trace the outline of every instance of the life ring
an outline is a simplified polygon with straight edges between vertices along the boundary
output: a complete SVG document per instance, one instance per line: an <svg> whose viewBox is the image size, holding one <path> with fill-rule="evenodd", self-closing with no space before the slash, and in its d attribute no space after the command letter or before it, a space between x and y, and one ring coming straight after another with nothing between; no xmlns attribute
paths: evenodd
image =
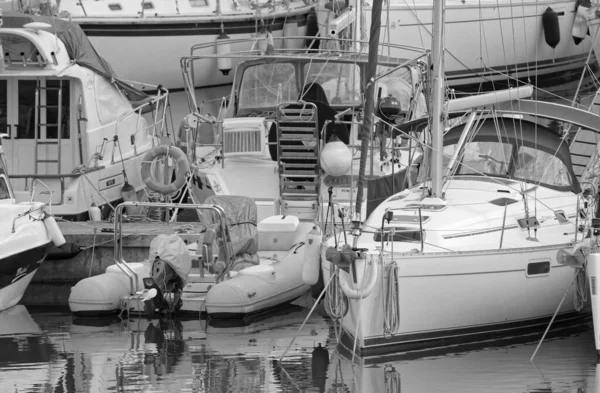
<svg viewBox="0 0 600 393"><path fill-rule="evenodd" d="M141 172L142 179L145 184L150 190L166 195L176 192L184 186L187 176L190 172L190 167L188 159L185 153L177 147L161 145L154 148L146 153L142 159ZM178 168L175 180L169 184L163 184L156 181L151 174L151 164L156 157L166 155L171 157L176 161Z"/></svg>

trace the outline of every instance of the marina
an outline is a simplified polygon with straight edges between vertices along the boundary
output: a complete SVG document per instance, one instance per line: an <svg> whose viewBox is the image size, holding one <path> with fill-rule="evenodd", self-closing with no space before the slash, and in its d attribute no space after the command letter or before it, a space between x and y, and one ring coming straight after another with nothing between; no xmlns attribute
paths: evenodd
<svg viewBox="0 0 600 393"><path fill-rule="evenodd" d="M600 83L596 54L600 54L600 5L589 0L501 1L326 2L149 1L133 4L65 0L61 2L0 2L0 127L0 208L4 211L0 228L0 366L0 392L239 392L439 392L596 392L600 389L600 304L597 286L600 261ZM140 51L157 57L151 68ZM166 81L147 84L158 75Z"/></svg>

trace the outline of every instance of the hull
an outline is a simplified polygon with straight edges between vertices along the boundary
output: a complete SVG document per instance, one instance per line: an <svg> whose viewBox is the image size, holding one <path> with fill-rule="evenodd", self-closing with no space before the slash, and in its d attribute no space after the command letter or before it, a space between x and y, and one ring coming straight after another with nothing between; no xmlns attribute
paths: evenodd
<svg viewBox="0 0 600 393"><path fill-rule="evenodd" d="M399 261L395 276L391 273L378 277L373 294L362 300L350 300L349 312L343 319L345 337L341 344L352 352L355 342L360 355L366 357L394 353L436 348L483 341L526 333L539 333L545 329L567 289L568 294L560 309L556 327L561 324L581 323L581 318L589 318L589 313L576 314L573 303L576 289L570 286L573 279L573 269L556 263L556 253L562 247L554 246L535 249L515 249L492 252L441 253L435 256L410 256L405 254ZM397 295L393 300L399 303L400 316L396 331L384 333L384 318L391 316L381 300L395 278L397 282ZM530 264L551 261L548 272L533 273ZM323 264L325 277L330 277L329 262Z"/></svg>
<svg viewBox="0 0 600 393"><path fill-rule="evenodd" d="M41 263L42 263L49 251L50 244L45 244L40 246L11 255L0 260L0 311L4 310L13 306L19 302Z"/></svg>
<svg viewBox="0 0 600 393"><path fill-rule="evenodd" d="M191 46L214 42L221 33L221 23L200 17L182 17L148 18L141 20L137 18L99 18L95 20L90 18L73 18L82 28L96 49L113 67L119 79L133 80L156 85L161 85L171 90L184 89L179 57L190 55ZM195 88L232 84L233 79L233 71L226 75L219 71L216 59L205 59L195 71ZM273 23L269 22L274 37L284 37L284 25L289 24L297 26L293 36L305 36L307 14L311 8L305 7L303 11L291 10L289 15L281 15L272 19ZM256 18L246 18L224 21L224 30L232 40L256 37ZM241 45L231 44L231 51L251 50L246 43ZM196 51L194 55L214 55L213 46L204 52Z"/></svg>
<svg viewBox="0 0 600 393"><path fill-rule="evenodd" d="M493 81L506 81L507 77L532 80L541 83L543 78L548 78L550 85L552 77L575 71L574 77L578 78L588 57L592 40L587 36L578 46L574 43L572 32L575 15L575 1L503 1L487 0L476 2L470 2L448 0L445 9L445 74L448 85L452 87L467 87ZM382 33L382 40L397 44L431 48L432 18L432 0L419 0L410 2L391 4L389 8L389 19L381 21L386 27ZM549 6L557 13L561 38L555 48L548 45L545 39L541 16ZM370 21L370 8L366 19Z"/></svg>

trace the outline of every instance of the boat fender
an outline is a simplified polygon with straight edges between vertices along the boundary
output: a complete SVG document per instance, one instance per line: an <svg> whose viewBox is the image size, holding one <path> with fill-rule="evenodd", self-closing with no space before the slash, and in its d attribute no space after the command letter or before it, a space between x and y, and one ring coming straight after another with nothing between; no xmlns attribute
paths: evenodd
<svg viewBox="0 0 600 393"><path fill-rule="evenodd" d="M556 12L550 7L548 7L542 16L542 25L544 30L545 40L548 45L554 49L559 44L560 40L560 29L558 16Z"/></svg>
<svg viewBox="0 0 600 393"><path fill-rule="evenodd" d="M591 6L589 0L578 0L576 6L574 24L573 22L572 34L575 45L578 45L584 39L586 34L589 34L589 28L587 23L587 19L585 15Z"/></svg>
<svg viewBox="0 0 600 393"><path fill-rule="evenodd" d="M315 225L307 234L306 238L304 256L304 263L302 273L302 279L305 284L309 285L313 285L317 283L319 277L320 263L320 252L322 240L322 235L319 227Z"/></svg>
<svg viewBox="0 0 600 393"><path fill-rule="evenodd" d="M153 191L166 195L176 192L184 186L188 175L190 172L190 167L188 159L185 154L181 149L171 146L160 145L155 147L146 153L142 160L141 171L142 178L147 187ZM176 161L178 168L175 180L169 184L163 184L154 179L151 173L152 162L156 157L166 155L171 157Z"/></svg>
<svg viewBox="0 0 600 393"><path fill-rule="evenodd" d="M43 220L46 229L50 238L56 247L60 247L66 243L66 241L54 217L47 213Z"/></svg>
<svg viewBox="0 0 600 393"><path fill-rule="evenodd" d="M362 279L357 279L358 283L356 284L351 284L349 278L350 277L347 273L340 271L339 278L340 282L340 286L345 295L350 299L363 299L369 296L375 287L378 273L378 263L372 260L368 261L364 258L358 258L353 261L356 267L355 271L362 273L365 268L370 272L368 283L363 287L356 287L364 282L364 277ZM365 267L365 264L371 265L371 268Z"/></svg>
<svg viewBox="0 0 600 393"><path fill-rule="evenodd" d="M230 37L223 31L215 40L215 44L217 59L217 66L219 70L223 75L228 76L233 67L231 57L225 57L232 52L231 47L230 41Z"/></svg>
<svg viewBox="0 0 600 393"><path fill-rule="evenodd" d="M317 15L314 7L309 13L307 17L306 28L306 36L309 37L317 37L319 33L319 28ZM317 38L312 39L308 37L306 40L306 46L309 50L311 49L318 50L320 45L320 40Z"/></svg>

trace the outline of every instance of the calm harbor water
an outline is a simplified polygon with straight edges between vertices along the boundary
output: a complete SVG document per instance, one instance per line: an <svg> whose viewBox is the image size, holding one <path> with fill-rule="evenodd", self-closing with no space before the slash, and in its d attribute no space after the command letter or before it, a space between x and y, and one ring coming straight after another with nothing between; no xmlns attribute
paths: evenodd
<svg viewBox="0 0 600 393"><path fill-rule="evenodd" d="M341 392L483 392L520 393L599 392L597 361L591 328L578 333L544 341L533 365L529 360L538 342L474 350L407 360L391 360L366 366L341 355L336 348L335 327L333 321L316 314L311 316L302 330L297 331L309 312L305 309L289 309L245 326L219 326L203 320L149 320L137 318L123 319L77 320L66 312L30 311L22 305L0 313L0 392L36 393L107 392Z"/></svg>

